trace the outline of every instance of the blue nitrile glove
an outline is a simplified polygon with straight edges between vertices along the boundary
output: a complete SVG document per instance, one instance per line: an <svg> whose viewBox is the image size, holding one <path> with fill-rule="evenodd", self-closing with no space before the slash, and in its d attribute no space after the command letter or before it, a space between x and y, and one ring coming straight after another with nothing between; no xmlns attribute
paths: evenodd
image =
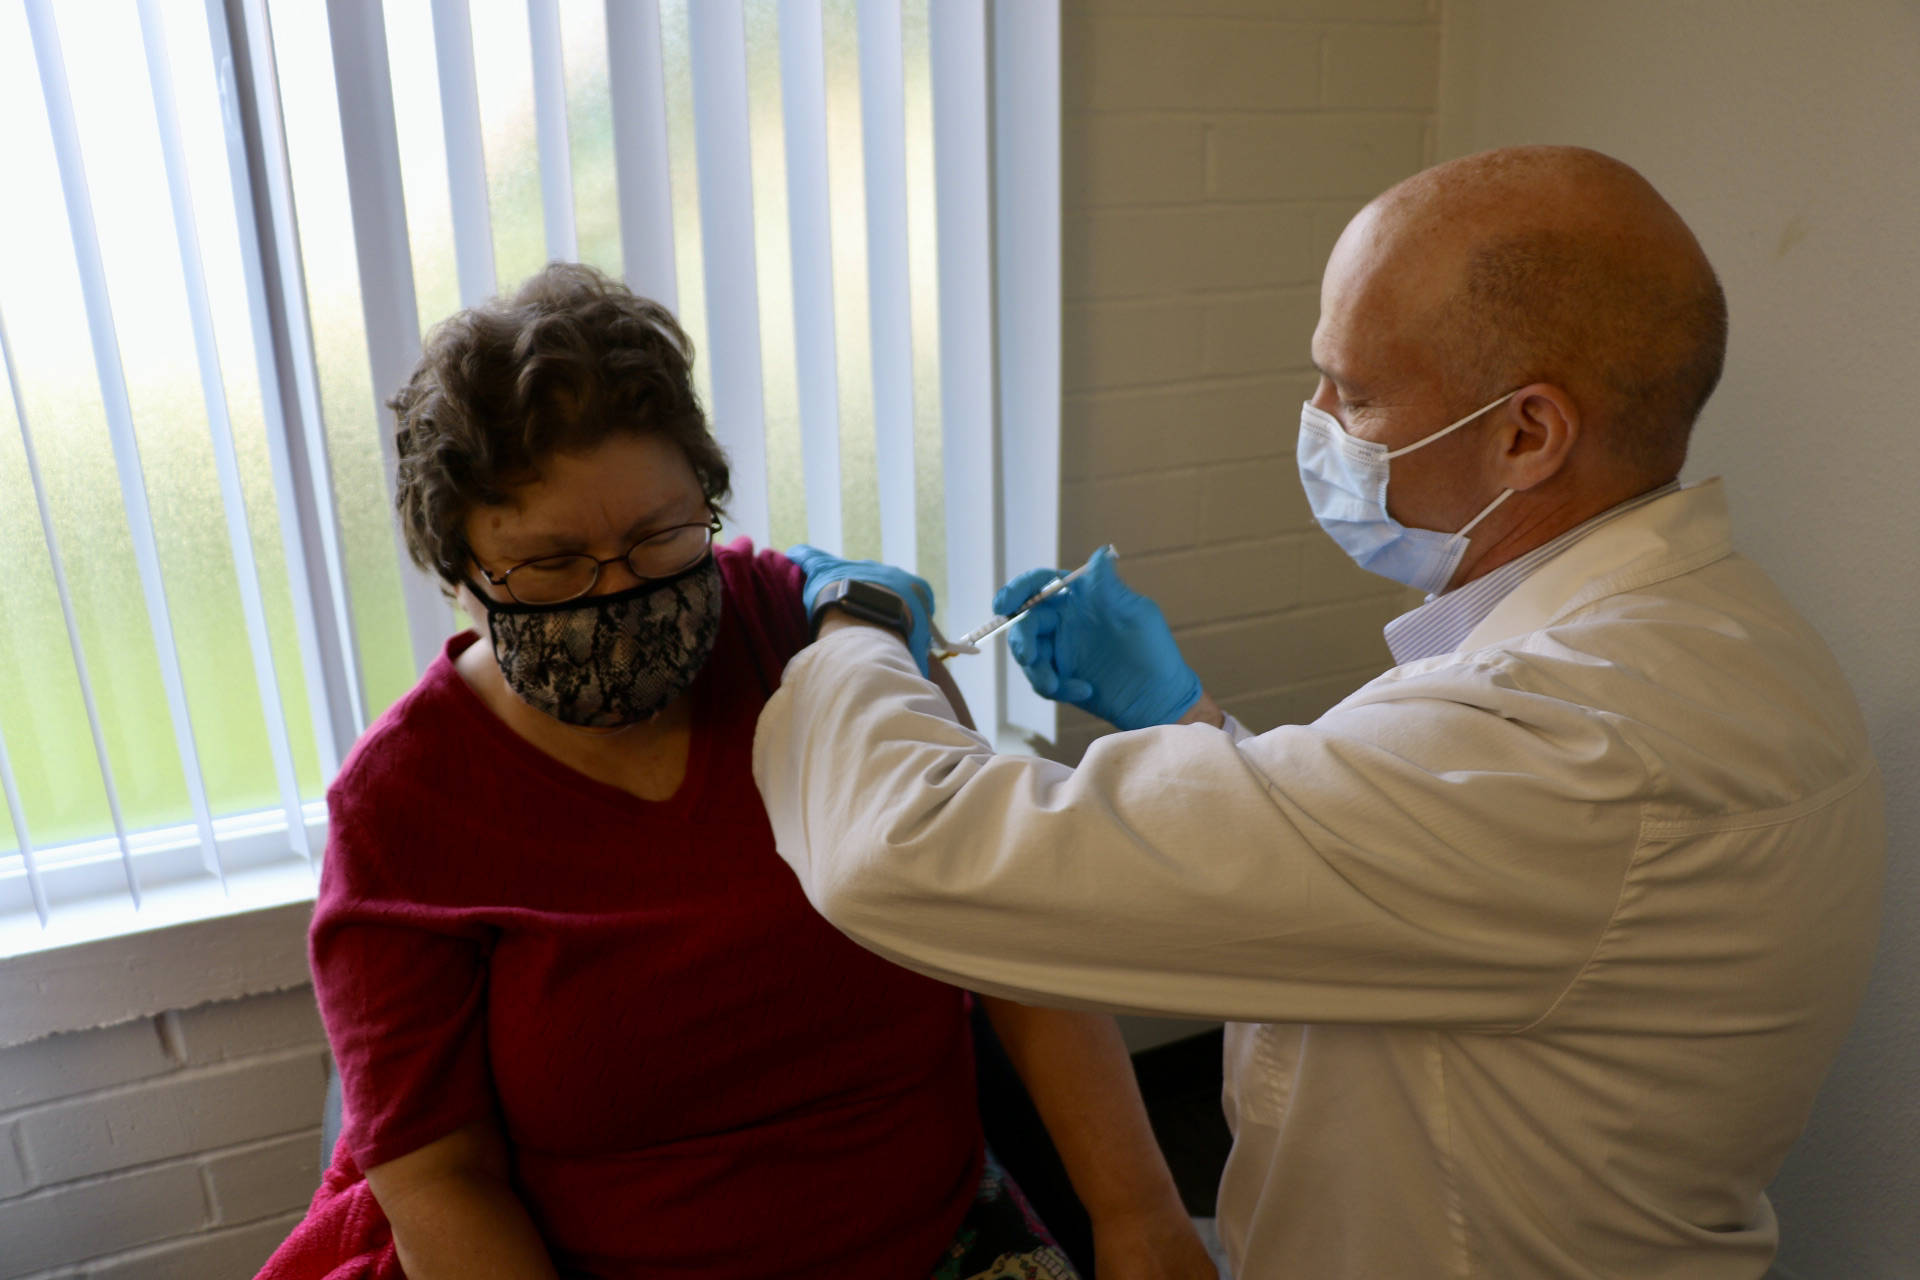
<svg viewBox="0 0 1920 1280"><path fill-rule="evenodd" d="M930 618L934 608L934 592L925 580L909 572L883 563L867 560L847 560L806 544L796 544L784 553L804 572L803 603L809 617L821 589L833 581L855 579L887 588L907 602L912 620L910 632L906 639L910 652L924 676L929 674Z"/></svg>
<svg viewBox="0 0 1920 1280"><path fill-rule="evenodd" d="M1185 662L1158 605L1127 587L1118 577L1111 552L1103 547L1093 558L1089 571L1066 590L1040 603L1011 627L1010 650L1037 694L1076 706L1127 730L1176 722L1199 700L1203 691L1199 678ZM996 593L992 606L997 613L1011 613L1058 574L1052 569L1034 569L1013 579Z"/></svg>

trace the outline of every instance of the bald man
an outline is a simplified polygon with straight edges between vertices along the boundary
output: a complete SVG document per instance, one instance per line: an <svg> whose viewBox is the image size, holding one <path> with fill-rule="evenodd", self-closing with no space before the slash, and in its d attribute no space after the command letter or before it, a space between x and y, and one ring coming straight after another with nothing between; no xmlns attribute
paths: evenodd
<svg viewBox="0 0 1920 1280"><path fill-rule="evenodd" d="M1236 1139L1218 1196L1222 1232L1237 1278L1674 1277L1751 1280L1768 1270L1778 1231L1764 1191L1799 1131L1861 995L1873 948L1884 837L1878 778L1855 703L1826 648L1755 567L1733 551L1721 484L1678 485L1690 427L1720 375L1726 332L1725 302L1704 254L1676 212L1630 167L1586 150L1529 147L1472 156L1418 174L1367 205L1331 252L1311 356L1321 375L1297 437L1301 479L1321 526L1363 566L1429 594L1386 632L1398 665L1313 722L1252 734L1208 699L1154 606L1122 585L1108 561L1020 623L1014 649L1034 686L1130 729L1097 741L1077 768L1003 755L959 725L898 635L913 632L919 594L898 572L796 549L810 586L850 575L875 588L864 607L821 606L816 644L795 659L760 722L754 766L782 852L826 917L865 945L912 968L1022 1001L1228 1019L1225 1106ZM1044 569L1007 585L1001 607L1029 595Z"/></svg>

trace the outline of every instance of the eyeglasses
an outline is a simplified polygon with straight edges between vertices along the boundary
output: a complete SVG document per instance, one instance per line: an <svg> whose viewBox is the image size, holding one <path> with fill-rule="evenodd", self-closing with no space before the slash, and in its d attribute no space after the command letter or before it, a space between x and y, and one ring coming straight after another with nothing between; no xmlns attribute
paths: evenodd
<svg viewBox="0 0 1920 1280"><path fill-rule="evenodd" d="M533 605L562 603L584 596L593 590L604 566L624 561L633 575L644 581L671 577L696 565L709 553L713 538L722 525L717 514L702 522L683 524L656 531L634 543L623 555L602 560L584 553L543 557L515 564L497 577L480 565L482 576L492 585L505 588L515 602Z"/></svg>

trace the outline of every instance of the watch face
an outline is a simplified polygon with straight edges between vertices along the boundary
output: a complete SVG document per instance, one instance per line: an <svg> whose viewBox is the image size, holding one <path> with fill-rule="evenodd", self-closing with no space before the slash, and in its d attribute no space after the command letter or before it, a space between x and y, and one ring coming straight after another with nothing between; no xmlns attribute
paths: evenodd
<svg viewBox="0 0 1920 1280"><path fill-rule="evenodd" d="M812 615L812 629L817 633L822 614L828 609L839 609L859 619L887 627L905 637L910 633L912 622L911 614L905 602L899 595L888 588L856 579L844 579L827 585L816 602Z"/></svg>
<svg viewBox="0 0 1920 1280"><path fill-rule="evenodd" d="M905 630L910 620L905 604L897 594L886 588L857 579L848 581L842 603L868 619Z"/></svg>

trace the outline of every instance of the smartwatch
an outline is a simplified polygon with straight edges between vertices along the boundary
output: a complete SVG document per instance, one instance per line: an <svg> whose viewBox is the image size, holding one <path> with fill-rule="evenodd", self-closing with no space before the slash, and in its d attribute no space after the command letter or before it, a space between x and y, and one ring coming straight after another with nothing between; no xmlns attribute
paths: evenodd
<svg viewBox="0 0 1920 1280"><path fill-rule="evenodd" d="M886 587L854 578L844 578L825 584L817 596L809 613L809 637L817 637L824 616L829 609L840 609L856 618L886 627L905 639L911 634L913 619L909 607L900 595Z"/></svg>

